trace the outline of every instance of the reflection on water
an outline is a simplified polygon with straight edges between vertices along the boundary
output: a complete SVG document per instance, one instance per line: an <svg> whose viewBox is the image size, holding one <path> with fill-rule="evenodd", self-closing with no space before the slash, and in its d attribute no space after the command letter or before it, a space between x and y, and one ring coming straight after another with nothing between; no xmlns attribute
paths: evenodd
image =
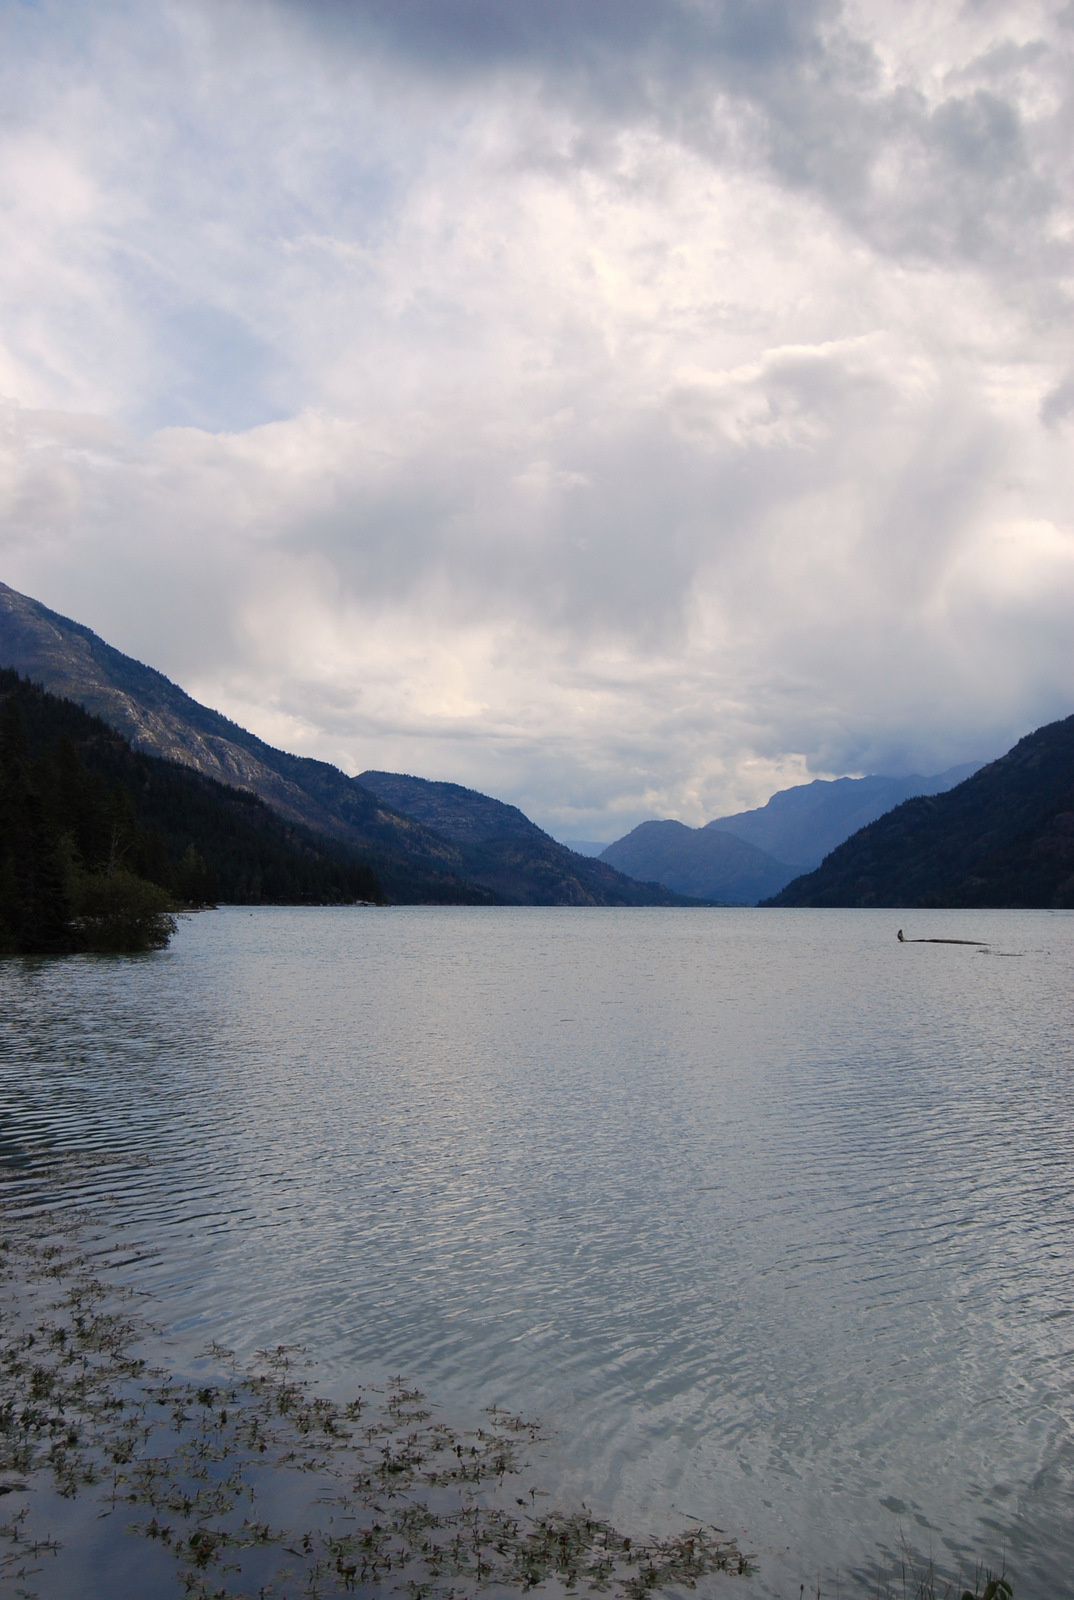
<svg viewBox="0 0 1074 1600"><path fill-rule="evenodd" d="M1063 1593L1073 1560L1074 1225L1074 918L1065 913L357 909L224 911L187 921L170 952L143 958L0 962L0 1156L16 1165L46 1147L147 1155L146 1165L105 1169L118 1213L156 1254L130 1270L159 1296L162 1317L195 1348L213 1336L247 1354L266 1343L305 1342L330 1386L404 1371L463 1419L489 1403L539 1414L558 1434L544 1476L558 1492L625 1523L663 1530L693 1515L737 1533L761 1558L752 1591L798 1597L799 1584L870 1569L904 1538L928 1553L1007 1560L1020 1600ZM896 943L897 922L911 935L987 939L993 947Z"/></svg>

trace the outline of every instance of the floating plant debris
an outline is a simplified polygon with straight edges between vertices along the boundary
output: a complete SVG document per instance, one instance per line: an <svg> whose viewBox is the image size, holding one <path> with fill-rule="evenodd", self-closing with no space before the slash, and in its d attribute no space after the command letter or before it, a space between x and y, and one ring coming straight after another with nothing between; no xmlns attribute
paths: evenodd
<svg viewBox="0 0 1074 1600"><path fill-rule="evenodd" d="M109 1264L122 1258L100 1235L100 1217L32 1210L11 1201L0 1205L0 1576L21 1597L48 1593L49 1565L60 1548L31 1512L35 1484L66 1500L89 1495L121 1539L140 1538L174 1564L174 1592L202 1600L247 1596L261 1600L400 1591L415 1600L472 1596L478 1589L604 1591L639 1600L668 1585L694 1587L707 1573L746 1574L750 1560L719 1530L697 1525L670 1539L628 1537L588 1511L544 1510L544 1496L523 1477L526 1447L541 1438L537 1424L495 1409L474 1431L457 1432L438 1419L423 1393L397 1378L387 1393L365 1388L344 1404L316 1394L300 1350L263 1350L248 1367L214 1344L196 1377L176 1377L153 1358L163 1343L136 1306L137 1296L110 1279Z"/></svg>

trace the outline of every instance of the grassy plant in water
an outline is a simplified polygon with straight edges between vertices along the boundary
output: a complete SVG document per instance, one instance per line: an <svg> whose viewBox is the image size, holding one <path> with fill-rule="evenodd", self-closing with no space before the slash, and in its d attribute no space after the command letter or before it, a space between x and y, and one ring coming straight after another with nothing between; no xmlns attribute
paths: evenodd
<svg viewBox="0 0 1074 1600"><path fill-rule="evenodd" d="M463 1596L490 1585L525 1591L547 1584L563 1590L611 1591L638 1600L668 1585L693 1587L707 1573L747 1574L748 1559L716 1529L696 1526L671 1539L629 1537L586 1511L545 1510L541 1493L522 1479L525 1446L539 1439L538 1425L495 1409L476 1430L459 1433L437 1419L422 1393L398 1379L387 1393L363 1389L344 1405L314 1393L298 1350L262 1350L251 1367L239 1366L226 1349L210 1346L204 1376L178 1378L148 1359L154 1332L134 1310L134 1297L107 1281L107 1251L97 1240L91 1265L88 1225L4 1207L0 1275L4 1315L0 1349L0 1489L9 1512L0 1531L0 1576L21 1596L45 1590L57 1546L29 1516L30 1488L47 1485L62 1498L92 1494L121 1537L139 1536L174 1561L176 1591L203 1600L242 1596L329 1596L357 1590L399 1590L413 1597Z"/></svg>

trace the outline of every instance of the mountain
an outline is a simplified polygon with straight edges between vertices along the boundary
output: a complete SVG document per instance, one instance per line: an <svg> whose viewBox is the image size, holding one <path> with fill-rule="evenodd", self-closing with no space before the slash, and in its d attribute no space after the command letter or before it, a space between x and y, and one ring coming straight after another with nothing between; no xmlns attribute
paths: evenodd
<svg viewBox="0 0 1074 1600"><path fill-rule="evenodd" d="M904 777L876 776L819 780L777 792L763 807L712 820L706 827L735 835L783 861L797 863L798 871L811 870L850 835L911 797L941 793L954 787L980 768L980 762L954 767L929 778L916 774Z"/></svg>
<svg viewBox="0 0 1074 1600"><path fill-rule="evenodd" d="M436 830L441 836L461 844L479 844L495 839L508 838L535 843L553 841L517 807L451 782L438 781L368 769L355 780L390 805Z"/></svg>
<svg viewBox="0 0 1074 1600"><path fill-rule="evenodd" d="M764 851L728 833L706 827L695 830L677 821L647 821L605 849L600 859L633 876L655 880L682 894L733 904L756 904L758 900L775 893L797 874L798 869L774 859Z"/></svg>
<svg viewBox="0 0 1074 1600"><path fill-rule="evenodd" d="M831 853L819 869L790 883L766 904L777 906L830 906L1074 908L1074 720L1073 716L1034 731L1007 753L947 792L910 799L852 836Z"/></svg>
<svg viewBox="0 0 1074 1600"><path fill-rule="evenodd" d="M531 904L652 904L676 902L652 875L637 883L635 872L624 876L611 865L582 856L555 841L515 807L455 784L372 770L361 773L358 781L386 802L432 828L458 846L467 876L475 883L513 902Z"/></svg>
<svg viewBox="0 0 1074 1600"><path fill-rule="evenodd" d="M460 878L457 854L448 843L414 821L397 815L332 765L278 751L217 712L199 704L160 673L117 651L87 628L0 584L0 666L10 666L55 694L74 701L124 735L134 748L186 765L224 785L253 792L284 819L337 839L376 859L378 876L391 899L490 902L495 898Z"/></svg>
<svg viewBox="0 0 1074 1600"><path fill-rule="evenodd" d="M499 863L482 859L480 875L512 888L494 889L471 877L465 848L412 815L407 814L328 763L277 750L217 712L198 703L163 675L113 648L87 628L0 583L0 667L10 666L56 695L74 701L121 733L138 750L176 762L228 787L251 792L287 822L339 841L371 863L387 897L397 902L494 903L672 904L677 897L651 884L647 890L613 872L584 881L567 867L578 859L559 845L562 858L549 859L547 846L516 836L511 852L501 847Z"/></svg>
<svg viewBox="0 0 1074 1600"><path fill-rule="evenodd" d="M225 787L189 768L135 751L122 736L72 702L51 695L9 669L0 669L0 725L7 731L0 745L3 782L20 782L23 812L38 819L33 828L23 819L28 842L11 864L17 879L36 829L44 841L36 851L45 865L60 863L61 873L113 875L117 869L165 889L173 900L198 903L220 899L233 903L344 903L382 898L374 873L343 844L283 820L253 794ZM0 857L12 847L12 827L0 840Z"/></svg>

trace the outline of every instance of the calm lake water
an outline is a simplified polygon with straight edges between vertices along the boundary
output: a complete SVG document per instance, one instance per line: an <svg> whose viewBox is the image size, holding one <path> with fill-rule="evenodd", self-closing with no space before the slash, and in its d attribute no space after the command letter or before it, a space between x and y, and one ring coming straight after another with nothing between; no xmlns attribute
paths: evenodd
<svg viewBox="0 0 1074 1600"><path fill-rule="evenodd" d="M1005 1560L1019 1600L1074 1593L1074 914L270 907L191 917L167 952L149 957L0 962L0 1155L17 1164L47 1148L147 1154L150 1163L109 1173L117 1215L157 1254L129 1270L180 1345L305 1343L328 1390L403 1372L461 1424L492 1403L539 1416L556 1433L538 1466L546 1487L627 1525L666 1532L695 1516L736 1534L759 1558L759 1575L731 1592L798 1599L800 1583L857 1595L901 1539L947 1563ZM900 923L909 935L981 938L992 948L895 942Z"/></svg>

